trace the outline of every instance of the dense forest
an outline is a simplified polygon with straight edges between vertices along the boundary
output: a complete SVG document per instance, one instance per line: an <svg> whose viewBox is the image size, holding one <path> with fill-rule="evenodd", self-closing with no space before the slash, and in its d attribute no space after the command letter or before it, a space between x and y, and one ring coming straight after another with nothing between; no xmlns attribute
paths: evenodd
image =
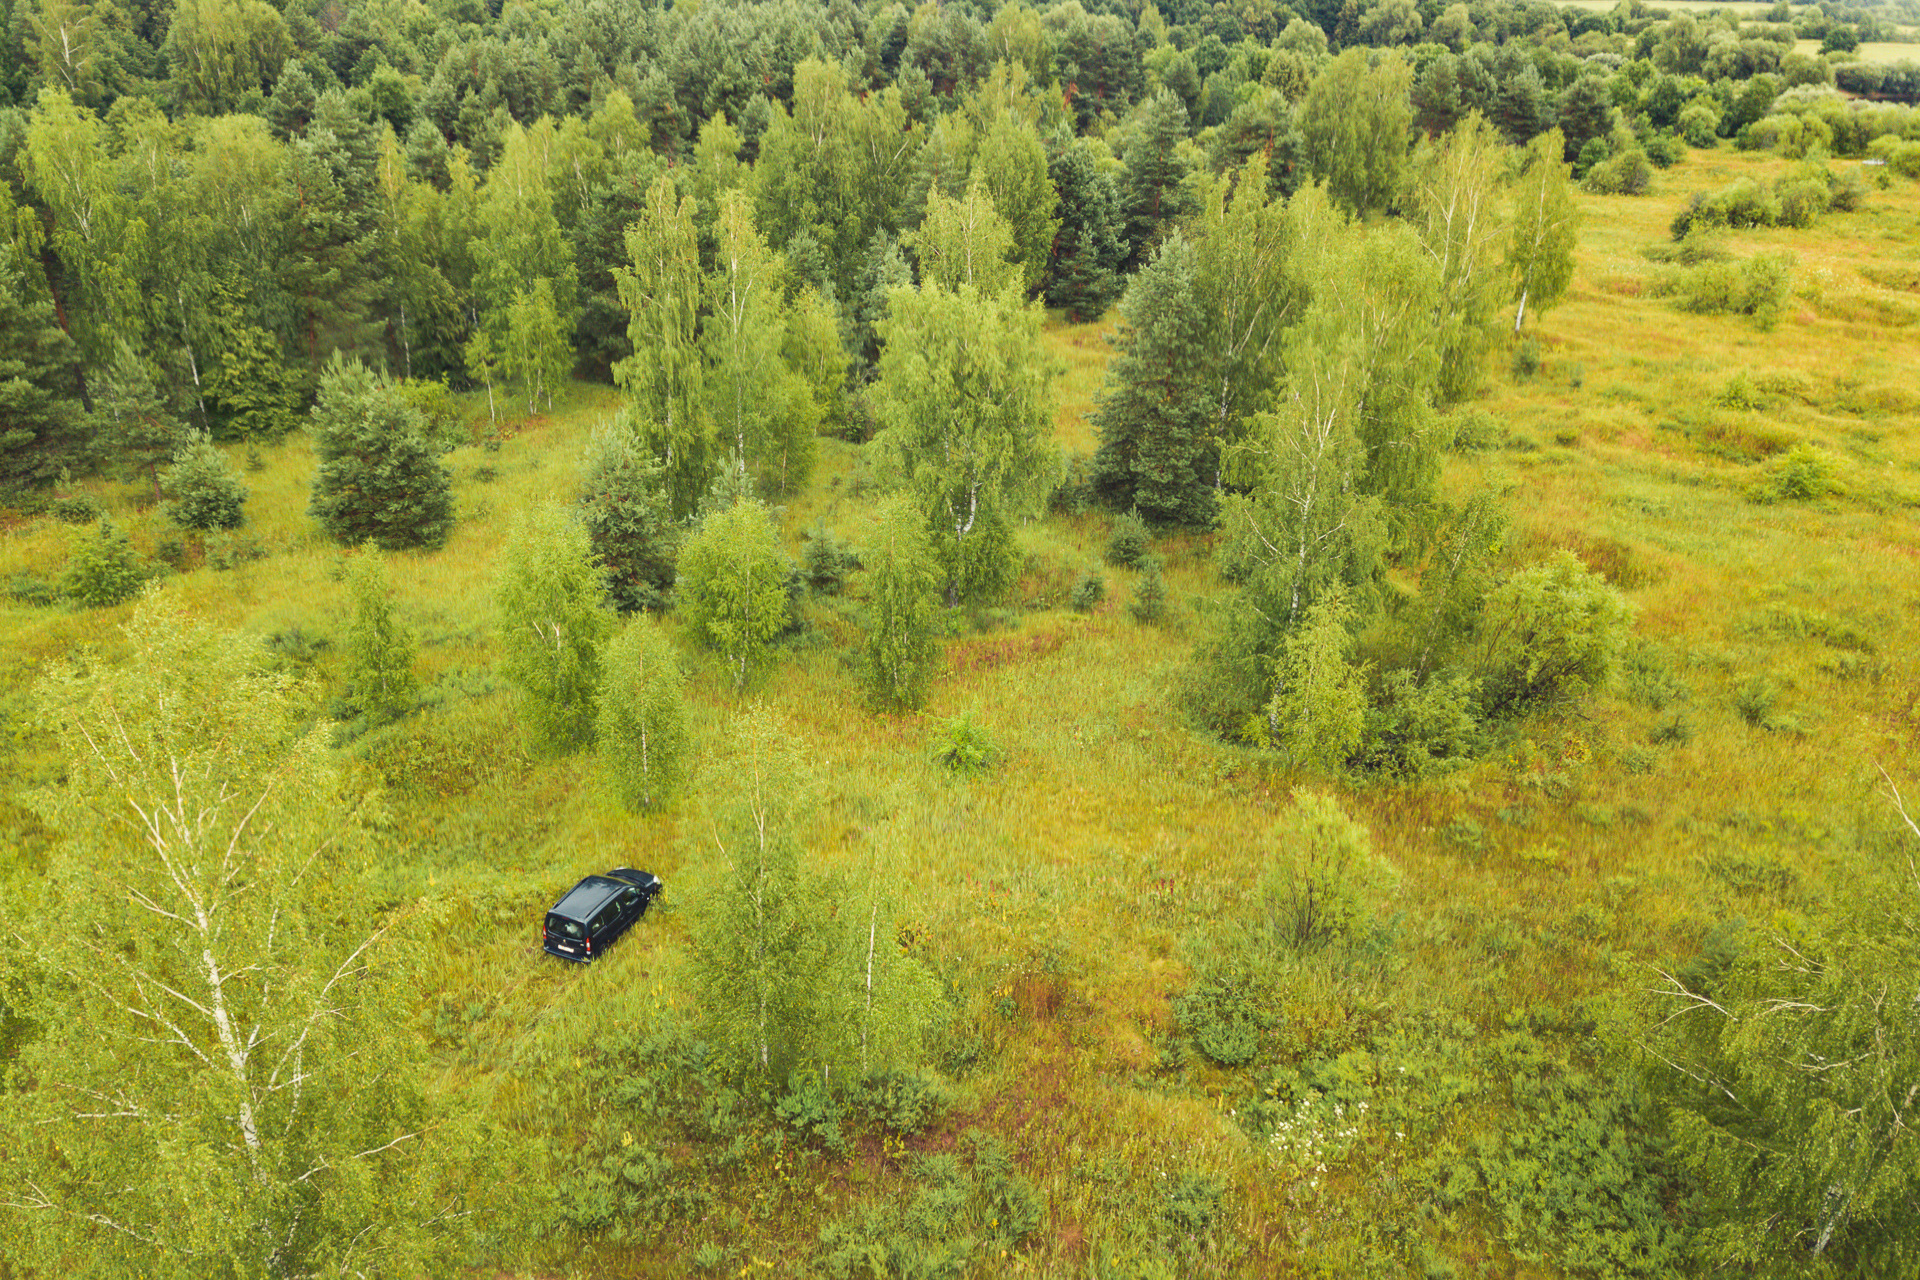
<svg viewBox="0 0 1920 1280"><path fill-rule="evenodd" d="M1920 409L1920 5L1447 3L681 4L10 0L0 60L0 832L0 1276L529 1274L1883 1276L1920 1267L1920 878L1910 809ZM620 864L662 874L667 893L619 947L577 969L540 953L541 913L580 876Z"/></svg>

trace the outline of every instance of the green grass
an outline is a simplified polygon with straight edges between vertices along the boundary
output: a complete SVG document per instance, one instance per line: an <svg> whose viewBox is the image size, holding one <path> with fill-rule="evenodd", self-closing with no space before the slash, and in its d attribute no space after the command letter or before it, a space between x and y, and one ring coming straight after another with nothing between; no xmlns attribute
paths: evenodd
<svg viewBox="0 0 1920 1280"><path fill-rule="evenodd" d="M1389 1020L1459 1014L1490 1030L1575 1007L1614 1018L1649 961L1686 957L1718 920L1816 908L1881 821L1876 766L1898 769L1920 743L1911 675L1920 656L1912 589L1920 536L1910 514L1920 490L1920 347L1895 317L1920 224L1920 187L1899 185L1809 229L1729 233L1735 254L1792 249L1797 292L1779 327L1684 314L1648 294L1645 256L1689 194L1784 169L1784 161L1716 150L1692 155L1644 198L1586 196L1578 271L1568 299L1536 320L1544 365L1525 383L1498 371L1477 401L1521 444L1448 461L1448 487L1503 486L1522 551L1568 546L1623 587L1687 696L1661 707L1616 688L1576 715L1521 724L1481 764L1423 787L1336 788L1404 878L1394 901L1395 958L1375 967L1309 957L1280 966L1271 1040L1281 1066L1402 1053L1374 1036ZM815 864L887 885L901 926L937 957L979 1058L956 1076L954 1109L912 1143L943 1151L970 1125L998 1134L1047 1204L1039 1233L979 1274L1070 1277L1164 1211L1181 1176L1224 1187L1226 1243L1166 1257L1201 1275L1296 1274L1312 1262L1357 1271L1384 1221L1407 1225L1431 1256L1528 1276L1560 1274L1551 1262L1523 1264L1471 1203L1417 1219L1397 1181L1494 1128L1485 1095L1445 1105L1379 1077L1374 1098L1407 1109L1413 1139L1373 1121L1310 1195L1229 1114L1248 1103L1249 1077L1178 1056L1175 1000L1218 951L1217 927L1246 909L1293 786L1335 787L1189 732L1170 706L1216 584L1202 535L1165 543L1170 619L1142 628L1124 612L1134 573L1109 567L1106 601L1085 617L1066 610L1064 592L1106 546L1107 518L1091 513L1028 524L1015 624L952 638L924 715L870 715L842 648L823 642L795 649L758 694L806 743L823 797L807 844ZM466 693L361 748L370 777L388 782L400 855L377 873L394 902L432 895L450 904L422 990L445 1088L564 1151L568 1118L542 1114L538 1066L580 1053L591 1033L687 1013L684 899L718 870L707 820L693 799L646 820L619 813L597 790L590 758L537 759L522 742L508 693ZM449 454L460 521L444 551L393 557L392 576L429 685L492 662L494 566L514 511L570 497L584 443L615 393L580 385L545 416ZM699 1247L731 1250L728 1270L798 1271L824 1218L910 1190L905 1152L874 1140L832 1157L770 1135L751 1161L716 1179L707 1216L670 1223L644 1248L551 1235L500 1264L560 1272L683 1275ZM219 624L257 634L339 635L344 604L339 557L304 513L313 454L298 435L264 451L248 511L267 558L225 572L199 566L161 585ZM593 970L561 969L537 953L538 912L579 874L619 862L656 870L671 886L657 913ZM17 692L38 664L110 636L126 608L83 614L0 601L6 680ZM1113 317L1101 326L1048 325L1043 339L1064 370L1055 441L1085 452ZM858 447L826 440L814 482L784 512L790 542L818 520L857 543L865 508ZM1832 453L1845 490L1811 502L1756 503L1748 494L1771 460L1797 443ZM968 712L1006 749L1004 766L974 780L950 776L928 758L933 726ZM14 523L0 540L0 575L54 576L77 532L45 519ZM697 739L720 759L739 700L694 656ZM88 483L147 551L168 535L133 485ZM1774 689L1772 728L1741 711L1757 680ZM1761 407L1713 403L1742 374ZM1442 1037L1434 1059L1482 1052ZM41 776L30 742L15 777ZM468 399L477 441L486 408Z"/></svg>
<svg viewBox="0 0 1920 1280"><path fill-rule="evenodd" d="M1861 42L1853 52L1855 60L1871 63L1891 63L1901 61L1920 61L1920 42L1909 41L1877 41ZM1796 51L1803 53L1819 55L1822 41L1802 39L1795 42Z"/></svg>

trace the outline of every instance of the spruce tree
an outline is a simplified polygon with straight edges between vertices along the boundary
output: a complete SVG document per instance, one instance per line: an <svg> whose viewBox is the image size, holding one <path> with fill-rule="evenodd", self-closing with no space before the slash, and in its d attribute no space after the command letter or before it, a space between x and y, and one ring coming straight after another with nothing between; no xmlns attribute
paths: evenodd
<svg viewBox="0 0 1920 1280"><path fill-rule="evenodd" d="M320 459L309 510L332 538L348 546L371 540L383 551L444 546L453 524L450 474L438 459L423 416L398 391L385 385L359 361L334 357L322 374L318 399L313 411L316 449Z"/></svg>
<svg viewBox="0 0 1920 1280"><path fill-rule="evenodd" d="M13 264L0 255L0 491L42 487L52 482L64 468L76 468L83 462L89 433L81 407L77 360L74 346L56 322L51 301L30 300L25 283Z"/></svg>
<svg viewBox="0 0 1920 1280"><path fill-rule="evenodd" d="M1178 150L1190 134L1187 110L1176 95L1163 89L1142 107L1122 152L1123 174L1121 182L1124 213L1124 235L1131 263L1144 264L1166 230L1192 211L1192 193L1187 189L1188 169Z"/></svg>
<svg viewBox="0 0 1920 1280"><path fill-rule="evenodd" d="M181 528L198 531L236 528L244 522L244 508L249 493L235 472L231 462L206 433L193 432L160 477L158 484L165 497L162 509L167 519Z"/></svg>
<svg viewBox="0 0 1920 1280"><path fill-rule="evenodd" d="M640 444L625 414L614 422L596 430L587 450L583 477L574 507L588 535L592 551L603 567L609 601L621 612L659 608L674 582L681 530L672 520L664 470Z"/></svg>
<svg viewBox="0 0 1920 1280"><path fill-rule="evenodd" d="M1207 320L1194 297L1194 247L1177 231L1136 277L1122 304L1123 326L1093 418L1101 439L1092 466L1092 484L1102 500L1119 511L1134 509L1153 523L1205 526L1215 512L1214 482L1218 461L1206 375Z"/></svg>
<svg viewBox="0 0 1920 1280"><path fill-rule="evenodd" d="M86 607L102 607L123 602L138 594L147 576L145 561L133 547L125 531L110 521L103 519L97 525L93 533L76 546L56 586L62 596Z"/></svg>
<svg viewBox="0 0 1920 1280"><path fill-rule="evenodd" d="M1113 173L1114 163L1103 142L1082 138L1058 142L1048 172L1060 196L1060 228L1054 239L1046 292L1047 305L1065 310L1071 322L1098 320L1122 293L1126 283L1119 271L1127 256L1120 193Z"/></svg>
<svg viewBox="0 0 1920 1280"><path fill-rule="evenodd" d="M146 477L156 497L162 496L161 468L172 460L189 441L187 431L155 381L152 370L124 339L115 341L112 359L89 379L99 438L104 454L129 471Z"/></svg>

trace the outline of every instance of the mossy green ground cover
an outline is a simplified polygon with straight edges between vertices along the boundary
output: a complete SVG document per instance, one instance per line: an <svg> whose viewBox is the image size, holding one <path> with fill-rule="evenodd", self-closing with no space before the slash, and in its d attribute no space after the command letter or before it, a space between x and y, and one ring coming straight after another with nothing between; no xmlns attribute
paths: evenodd
<svg viewBox="0 0 1920 1280"><path fill-rule="evenodd" d="M808 605L811 627L756 692L806 745L821 791L808 846L818 867L888 888L899 941L943 977L956 1013L941 1050L943 1105L911 1124L847 1122L838 1145L748 1099L734 1118L664 1125L661 1141L624 1082L692 1095L713 1083L687 1058L634 1047L688 1016L683 902L719 869L700 797L636 819L604 796L589 756L541 759L523 742L510 693L494 678L493 580L512 512L571 497L590 430L616 408L613 390L579 384L489 447L481 400L471 444L450 453L459 522L444 551L391 558L400 616L419 636L423 709L348 748L388 796L393 855L373 873L396 910L424 901L420 1027L441 1056L443 1088L524 1133L527 1233L492 1262L544 1274L849 1273L862 1240L976 1275L1657 1274L1684 1249L1683 1187L1649 1162L1657 1118L1632 1083L1633 1002L1659 965L1686 964L1726 921L1816 912L1892 828L1877 769L1904 781L1916 741L1920 470L1920 188L1900 184L1810 228L1725 232L1735 256L1785 249L1796 255L1792 303L1771 331L1740 317L1687 315L1653 294L1647 256L1688 194L1783 171L1786 162L1720 151L1693 154L1644 197L1585 197L1578 270L1568 299L1538 320L1539 369L1520 379L1501 366L1473 404L1495 428L1449 461L1448 488L1504 492L1517 559L1565 546L1624 590L1638 609L1639 656L1627 675L1574 712L1521 723L1476 766L1409 788L1295 775L1184 728L1172 700L1219 585L1204 535L1162 539L1171 606L1161 625L1141 626L1125 610L1136 572L1108 567L1104 602L1080 615L1066 597L1109 537L1104 513L1054 513L1021 530L1026 566L1006 610L951 637L925 714L887 718L863 709L851 617L833 600ZM276 661L331 679L346 615L343 557L306 515L313 451L301 435L263 453L239 541L192 543L160 588L221 625L260 636ZM1229 933L1277 859L1274 824L1301 785L1336 793L1401 877L1361 944L1247 962ZM658 910L599 965L572 970L539 953L539 912L580 874L620 863L655 870L670 886ZM15 789L57 773L19 713L41 664L91 648L110 661L126 607L76 613L6 600L0 607ZM870 500L859 446L826 440L813 485L782 512L790 542L820 522L858 546ZM1084 453L1110 325L1048 327L1061 372L1060 447ZM656 1157L604 1215L557 1216L545 1193L605 1151L659 1142ZM13 523L0 541L0 580L54 577L82 532L47 518ZM690 651L696 742L720 759L740 704L724 674ZM968 779L938 767L928 749L936 727L965 713L1003 748L998 768ZM170 534L138 483L90 487L150 555ZM16 874L31 874L45 836L10 802L7 837ZM1781 467L1809 457L1833 488L1815 498L1779 497ZM1240 975L1197 1002L1196 982Z"/></svg>

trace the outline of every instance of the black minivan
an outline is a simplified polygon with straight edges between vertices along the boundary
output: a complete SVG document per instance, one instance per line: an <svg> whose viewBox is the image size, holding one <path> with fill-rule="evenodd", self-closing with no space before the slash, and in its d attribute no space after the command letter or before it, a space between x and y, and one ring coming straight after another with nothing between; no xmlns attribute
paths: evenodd
<svg viewBox="0 0 1920 1280"><path fill-rule="evenodd" d="M543 924L543 947L547 953L573 962L592 961L644 914L653 899L665 888L661 880L649 872L618 867L606 874L587 876L548 911Z"/></svg>

